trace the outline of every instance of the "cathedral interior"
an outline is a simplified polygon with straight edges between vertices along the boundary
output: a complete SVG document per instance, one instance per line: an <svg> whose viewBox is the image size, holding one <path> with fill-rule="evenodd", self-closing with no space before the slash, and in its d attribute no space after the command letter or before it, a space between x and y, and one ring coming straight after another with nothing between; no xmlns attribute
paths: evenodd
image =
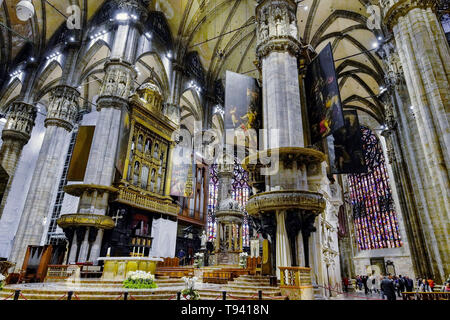
<svg viewBox="0 0 450 320"><path fill-rule="evenodd" d="M0 273L5 278L0 300L19 290L30 299L55 299L59 284L72 278L77 287L88 286L80 298L95 300L102 282L120 292L129 272L144 271L155 275L158 288L134 294L139 299L169 299L183 287L182 277L196 277L201 299L213 299L224 290L243 299L252 299L259 289L264 296L294 300L337 299L350 289L357 295L357 286L350 280L362 275L381 277L405 275L412 279L432 279L440 287L450 280L449 245L450 169L450 7L446 0L83 0L0 0ZM236 131L247 134L242 146L235 144Z"/></svg>

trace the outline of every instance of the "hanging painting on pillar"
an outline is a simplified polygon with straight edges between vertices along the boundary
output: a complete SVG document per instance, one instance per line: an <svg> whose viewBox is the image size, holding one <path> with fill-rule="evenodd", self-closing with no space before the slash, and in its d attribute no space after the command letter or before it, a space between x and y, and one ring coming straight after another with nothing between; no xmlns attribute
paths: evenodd
<svg viewBox="0 0 450 320"><path fill-rule="evenodd" d="M361 131L357 111L353 110L347 110L343 112L344 116L345 125L336 131L333 135L328 137L329 154L331 173L334 174L350 174L367 173L368 168L365 161L363 148Z"/></svg>
<svg viewBox="0 0 450 320"><path fill-rule="evenodd" d="M339 85L338 85L331 43L329 43L313 61L308 68L305 80L306 95L308 108L308 113L311 136L311 144L315 144L319 142L324 138L334 133L340 128L344 126L344 121L340 96Z"/></svg>
<svg viewBox="0 0 450 320"><path fill-rule="evenodd" d="M227 130L226 137L227 144L242 146L247 149L257 150L258 144L258 138L257 140L258 131L261 127L262 112L261 95L261 89L256 79L229 71L226 71L226 77L225 100L225 129Z"/></svg>
<svg viewBox="0 0 450 320"><path fill-rule="evenodd" d="M85 174L88 162L95 129L95 126L81 126L78 128L78 132L75 144L70 163L67 175L67 181L83 181Z"/></svg>
<svg viewBox="0 0 450 320"><path fill-rule="evenodd" d="M128 147L129 139L130 135L131 127L130 115L128 111L124 109L121 113L121 119L119 135L118 150L116 157L116 169L120 174L120 176L123 176Z"/></svg>
<svg viewBox="0 0 450 320"><path fill-rule="evenodd" d="M171 183L170 190L170 195L174 196L191 198L193 195L193 186L192 175L194 163L193 162L193 158L192 149L181 145L177 145L174 150L173 154L172 169Z"/></svg>

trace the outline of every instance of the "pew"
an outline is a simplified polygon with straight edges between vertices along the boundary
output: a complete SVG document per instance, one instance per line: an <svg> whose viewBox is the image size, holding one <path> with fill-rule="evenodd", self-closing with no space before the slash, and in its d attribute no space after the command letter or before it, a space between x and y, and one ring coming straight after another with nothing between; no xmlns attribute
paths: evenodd
<svg viewBox="0 0 450 320"><path fill-rule="evenodd" d="M157 262L157 268L160 267L179 267L179 258L175 257L176 258L163 258L163 261L161 261Z"/></svg>
<svg viewBox="0 0 450 320"><path fill-rule="evenodd" d="M262 273L262 258L260 257L247 257L247 269L249 273L249 274L254 275L258 274L261 275Z"/></svg>
<svg viewBox="0 0 450 320"><path fill-rule="evenodd" d="M403 300L450 300L450 292L403 292L402 295Z"/></svg>
<svg viewBox="0 0 450 320"><path fill-rule="evenodd" d="M232 279L232 272L224 271L212 271L210 272L204 272L203 275L203 282L206 283L225 284Z"/></svg>
<svg viewBox="0 0 450 320"><path fill-rule="evenodd" d="M27 249L18 282L43 282L46 276L49 263L51 259L53 249L52 245L38 246L33 246L29 245Z"/></svg>

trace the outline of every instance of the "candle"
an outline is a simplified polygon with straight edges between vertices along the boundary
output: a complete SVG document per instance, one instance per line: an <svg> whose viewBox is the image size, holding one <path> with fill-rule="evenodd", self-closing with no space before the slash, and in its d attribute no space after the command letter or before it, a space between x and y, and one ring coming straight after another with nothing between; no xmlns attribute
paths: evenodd
<svg viewBox="0 0 450 320"><path fill-rule="evenodd" d="M109 257L110 256L111 248L109 247L107 251L107 257Z"/></svg>
<svg viewBox="0 0 450 320"><path fill-rule="evenodd" d="M137 256L139 256L140 252L140 247L138 247Z"/></svg>
<svg viewBox="0 0 450 320"><path fill-rule="evenodd" d="M133 247L132 257L133 255L134 257L135 251L135 247Z"/></svg>

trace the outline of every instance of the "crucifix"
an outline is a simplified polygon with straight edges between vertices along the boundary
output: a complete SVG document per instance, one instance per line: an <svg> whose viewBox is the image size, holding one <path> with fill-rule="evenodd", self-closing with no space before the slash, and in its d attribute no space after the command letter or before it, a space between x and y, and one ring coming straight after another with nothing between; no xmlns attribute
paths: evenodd
<svg viewBox="0 0 450 320"><path fill-rule="evenodd" d="M118 209L115 216L112 217L113 221L114 219L115 226L117 226L118 220L123 218L124 217L122 213L125 210L123 209Z"/></svg>

